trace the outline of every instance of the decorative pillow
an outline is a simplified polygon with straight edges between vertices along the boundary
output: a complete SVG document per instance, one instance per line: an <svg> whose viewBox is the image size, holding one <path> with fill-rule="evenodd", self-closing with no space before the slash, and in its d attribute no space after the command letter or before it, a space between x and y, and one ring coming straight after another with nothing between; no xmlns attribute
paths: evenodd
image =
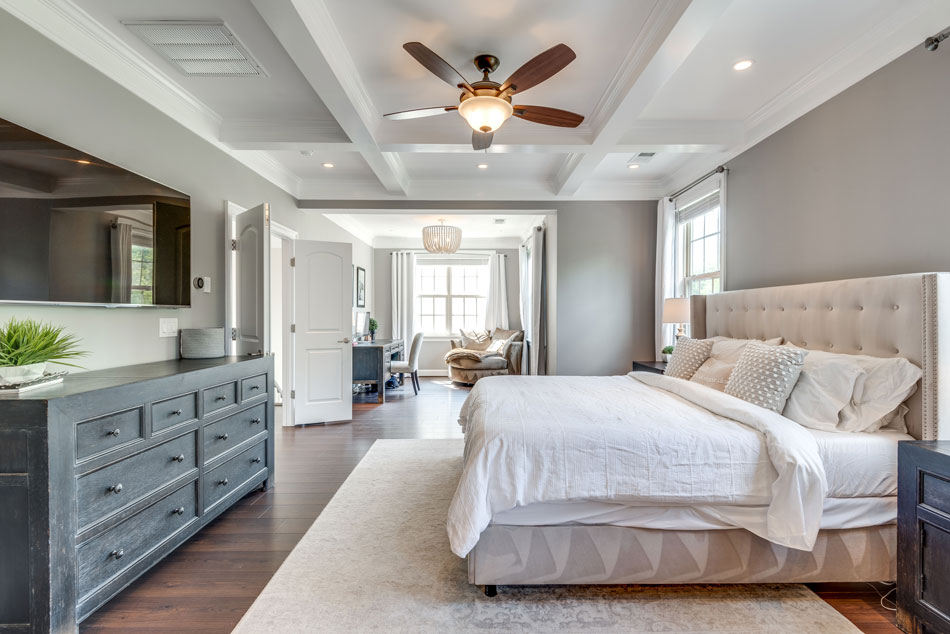
<svg viewBox="0 0 950 634"><path fill-rule="evenodd" d="M741 353L748 343L759 340L737 339L717 336L709 339L713 344L710 356L689 380L723 392ZM761 342L771 346L781 345L783 341L782 336Z"/></svg>
<svg viewBox="0 0 950 634"><path fill-rule="evenodd" d="M800 377L789 397L782 413L788 418L806 427L827 431L838 431L839 416L843 409L851 403L857 381L867 373L850 355L811 350L806 356ZM790 348L801 349L790 344L785 344Z"/></svg>
<svg viewBox="0 0 950 634"><path fill-rule="evenodd" d="M498 339L510 340L514 342L523 340L524 333L520 330L509 330L497 328L493 331L491 337L493 340Z"/></svg>
<svg viewBox="0 0 950 634"><path fill-rule="evenodd" d="M725 393L770 410L781 413L785 406L786 402L800 375L808 351L801 349L782 346L769 346L759 342L750 342L743 350L725 388Z"/></svg>
<svg viewBox="0 0 950 634"><path fill-rule="evenodd" d="M888 416L916 391L918 382L922 375L921 369L906 359L900 357L884 358L861 355L848 355L867 372L856 380L854 394L850 402L840 413L837 431L860 431L873 432L888 424Z"/></svg>
<svg viewBox="0 0 950 634"><path fill-rule="evenodd" d="M713 345L713 341L693 339L686 337L679 337L675 346L671 359L668 364L664 374L671 377L689 380L700 366L704 363L709 356Z"/></svg>
<svg viewBox="0 0 950 634"><path fill-rule="evenodd" d="M462 347L467 349L483 351L487 349L491 342L490 336L487 331L470 331L460 330Z"/></svg>

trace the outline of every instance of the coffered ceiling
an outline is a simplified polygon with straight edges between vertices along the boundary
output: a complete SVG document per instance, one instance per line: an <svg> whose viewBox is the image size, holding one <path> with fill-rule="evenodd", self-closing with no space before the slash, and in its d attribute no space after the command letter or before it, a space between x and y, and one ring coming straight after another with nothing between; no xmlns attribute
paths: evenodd
<svg viewBox="0 0 950 634"><path fill-rule="evenodd" d="M487 200L648 199L667 194L747 148L900 55L950 23L950 1L933 0L456 0L0 0L0 6L302 200ZM515 103L563 108L586 116L576 129L548 127L513 118L500 127L488 152L473 151L469 126L454 112L432 118L398 121L384 119L381 114L402 109L457 104L459 91L426 71L400 47L407 41L422 41L472 81L480 77L470 61L478 53L492 53L502 60L494 76L499 82L537 53L563 41L577 53L576 60L553 78L514 98ZM187 76L138 37L125 23L151 20L211 20L223 22L264 71L262 77ZM750 69L736 72L732 64L745 58L754 61Z"/></svg>

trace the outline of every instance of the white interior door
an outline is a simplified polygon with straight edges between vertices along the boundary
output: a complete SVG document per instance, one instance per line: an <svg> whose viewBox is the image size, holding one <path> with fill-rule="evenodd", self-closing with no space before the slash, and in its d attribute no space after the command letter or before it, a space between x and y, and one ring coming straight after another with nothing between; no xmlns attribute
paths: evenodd
<svg viewBox="0 0 950 634"><path fill-rule="evenodd" d="M351 286L352 244L294 240L294 287L293 318L294 386L292 396L295 424L348 420L352 418L352 296Z"/></svg>
<svg viewBox="0 0 950 634"><path fill-rule="evenodd" d="M234 236L232 244L234 271L235 310L231 327L235 354L239 356L269 354L270 297L270 220L269 207L266 203L234 215Z"/></svg>

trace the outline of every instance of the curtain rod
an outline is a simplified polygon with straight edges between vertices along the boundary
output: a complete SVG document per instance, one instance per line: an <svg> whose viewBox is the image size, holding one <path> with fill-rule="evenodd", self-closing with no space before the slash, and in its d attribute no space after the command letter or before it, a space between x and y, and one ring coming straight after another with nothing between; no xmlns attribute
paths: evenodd
<svg viewBox="0 0 950 634"><path fill-rule="evenodd" d="M684 187L669 195L669 202L673 202L676 197L688 191L715 174L727 172L727 168L723 166L718 166L718 167L690 183Z"/></svg>

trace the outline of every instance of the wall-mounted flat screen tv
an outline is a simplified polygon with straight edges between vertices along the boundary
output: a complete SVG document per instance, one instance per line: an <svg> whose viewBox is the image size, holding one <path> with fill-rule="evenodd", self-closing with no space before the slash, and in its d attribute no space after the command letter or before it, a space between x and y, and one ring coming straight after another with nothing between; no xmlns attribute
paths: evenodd
<svg viewBox="0 0 950 634"><path fill-rule="evenodd" d="M0 118L0 302L113 305L118 306L190 306L190 197L184 194Z"/></svg>

